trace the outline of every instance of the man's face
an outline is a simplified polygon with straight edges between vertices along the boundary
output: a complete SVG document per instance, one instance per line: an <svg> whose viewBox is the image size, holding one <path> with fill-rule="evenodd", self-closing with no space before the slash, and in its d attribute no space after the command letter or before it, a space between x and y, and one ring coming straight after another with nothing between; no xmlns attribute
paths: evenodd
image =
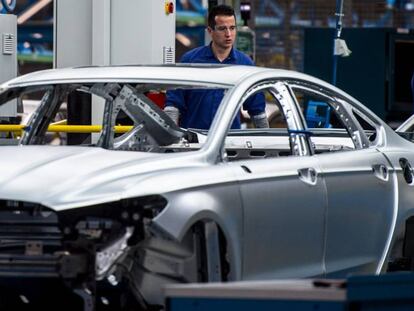
<svg viewBox="0 0 414 311"><path fill-rule="evenodd" d="M232 47L234 43L236 36L236 25L234 16L217 15L215 18L215 25L216 23L214 30L208 27L208 31L214 44L218 47L223 49L227 49Z"/></svg>

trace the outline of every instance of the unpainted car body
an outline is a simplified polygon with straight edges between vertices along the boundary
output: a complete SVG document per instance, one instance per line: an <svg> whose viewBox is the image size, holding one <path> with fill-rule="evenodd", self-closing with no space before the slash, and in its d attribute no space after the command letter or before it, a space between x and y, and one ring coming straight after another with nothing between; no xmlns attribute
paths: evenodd
<svg viewBox="0 0 414 311"><path fill-rule="evenodd" d="M259 67L179 65L175 66L134 66L73 68L38 72L17 78L1 85L0 104L33 92L44 92L40 104L15 146L0 146L0 155L2 186L0 190L0 283L8 297L23 297L34 304L42 302L42 293L33 293L14 280L30 280L30 285L53 280L62 284L62 293L73 292L80 297L85 309L108 307L120 309L138 305L145 308L163 305L162 286L172 283L314 277L343 277L350 273L378 273L390 270L412 269L414 200L413 181L414 145L401 137L355 99L325 82L301 73ZM147 92L181 89L196 91L201 88L220 88L225 94L210 130L181 129L146 97ZM88 135L78 146L44 146L44 137L62 102L65 106L72 92L92 94L92 108L102 103L101 131ZM284 125L277 128L229 130L244 101L257 92L266 92L283 115ZM126 120L130 127L126 133L117 133L114 128Z"/></svg>

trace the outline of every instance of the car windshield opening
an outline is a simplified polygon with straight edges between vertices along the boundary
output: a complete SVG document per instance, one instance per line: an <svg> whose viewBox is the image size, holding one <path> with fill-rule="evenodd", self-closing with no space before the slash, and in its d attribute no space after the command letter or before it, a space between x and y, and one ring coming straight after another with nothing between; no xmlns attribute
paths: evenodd
<svg viewBox="0 0 414 311"><path fill-rule="evenodd" d="M0 138L1 144L45 145L62 146L96 146L111 150L168 153L199 150L206 141L217 107L203 107L210 97L221 95L220 102L228 86L201 84L159 83L148 83L101 82L97 83L85 83L59 84L18 88L7 90L0 94L0 106L12 105L17 102L21 107L17 117L4 120L1 125ZM166 107L173 107L178 109L178 118L174 120ZM199 113L197 118L189 114L192 109Z"/></svg>

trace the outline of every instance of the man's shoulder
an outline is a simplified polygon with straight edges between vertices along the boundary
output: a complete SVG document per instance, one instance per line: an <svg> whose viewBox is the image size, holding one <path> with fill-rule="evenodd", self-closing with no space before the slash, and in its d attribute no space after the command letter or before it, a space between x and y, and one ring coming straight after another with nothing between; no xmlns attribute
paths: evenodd
<svg viewBox="0 0 414 311"><path fill-rule="evenodd" d="M249 56L235 48L234 49L233 51L237 60L237 63L241 65L255 65L253 61Z"/></svg>
<svg viewBox="0 0 414 311"><path fill-rule="evenodd" d="M182 56L180 61L182 62L189 63L199 60L205 56L206 50L209 47L207 46L202 46L195 48L187 52Z"/></svg>

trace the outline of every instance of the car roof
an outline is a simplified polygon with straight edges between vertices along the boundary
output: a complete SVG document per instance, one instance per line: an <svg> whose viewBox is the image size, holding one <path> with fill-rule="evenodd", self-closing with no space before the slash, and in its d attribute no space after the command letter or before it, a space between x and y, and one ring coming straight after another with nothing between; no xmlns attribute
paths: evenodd
<svg viewBox="0 0 414 311"><path fill-rule="evenodd" d="M100 81L105 82L117 81L121 82L146 81L162 81L177 80L226 85L234 85L242 78L255 72L263 70L259 68L251 66L230 66L217 66L198 64L192 65L136 65L114 66L95 66L67 68L46 70L34 72L14 79L8 82L4 86L8 88L30 85L37 85L55 83L98 82Z"/></svg>
<svg viewBox="0 0 414 311"><path fill-rule="evenodd" d="M95 66L54 69L38 71L24 75L8 81L0 86L5 89L33 85L97 82L156 82L160 83L170 81L181 81L184 85L187 81L191 84L209 84L223 86L233 86L248 76L267 71L272 71L275 76L286 76L290 77L302 74L285 70L273 69L253 66L231 65L193 64L177 64L173 65L136 65L114 66Z"/></svg>
<svg viewBox="0 0 414 311"><path fill-rule="evenodd" d="M38 71L23 75L8 81L0 85L0 94L7 90L15 88L23 88L29 86L38 86L56 84L79 83L142 83L208 86L225 88L235 86L250 77L257 77L257 81L262 81L269 78L274 79L296 79L299 81L309 82L324 87L333 91L352 101L365 113L371 114L380 122L378 117L373 114L357 100L342 90L318 78L300 72L288 70L254 66L238 65L200 64L188 64L147 65L90 66L44 70Z"/></svg>

